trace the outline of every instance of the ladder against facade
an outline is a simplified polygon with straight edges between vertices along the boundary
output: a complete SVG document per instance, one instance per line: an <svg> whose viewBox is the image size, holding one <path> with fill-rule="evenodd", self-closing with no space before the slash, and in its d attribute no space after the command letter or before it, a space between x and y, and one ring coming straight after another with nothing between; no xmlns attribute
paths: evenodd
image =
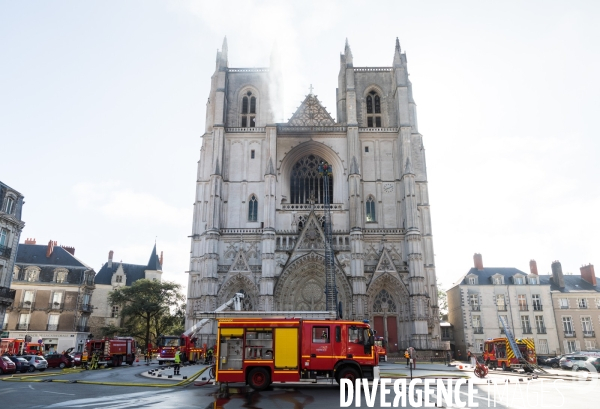
<svg viewBox="0 0 600 409"><path fill-rule="evenodd" d="M300 319L323 320L336 320L336 311L214 311L212 312L198 312L193 316L197 319L224 319L233 318L237 319L252 318L287 319Z"/></svg>
<svg viewBox="0 0 600 409"><path fill-rule="evenodd" d="M521 365L529 369L533 372L537 372L548 373L540 367L535 363L531 363L526 360L521 353L515 338L507 322L503 316L498 317L504 329L506 336L515 356L518 360Z"/></svg>
<svg viewBox="0 0 600 409"><path fill-rule="evenodd" d="M330 206L329 188L330 178L332 174L331 165L323 161L319 166L318 170L323 179L324 192L323 196L324 200L324 225L325 247L325 276L326 280L325 297L326 304L325 309L328 311L338 312L337 293L335 278L335 267L334 254L332 244L332 226Z"/></svg>

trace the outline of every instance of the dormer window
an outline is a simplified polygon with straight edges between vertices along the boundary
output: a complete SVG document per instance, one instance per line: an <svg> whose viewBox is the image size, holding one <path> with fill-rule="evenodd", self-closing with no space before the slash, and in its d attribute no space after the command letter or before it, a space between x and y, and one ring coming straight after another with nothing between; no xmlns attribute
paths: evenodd
<svg viewBox="0 0 600 409"><path fill-rule="evenodd" d="M252 128L255 127L256 115L256 98L251 91L248 91L242 99L241 122L241 127L248 127Z"/></svg>
<svg viewBox="0 0 600 409"><path fill-rule="evenodd" d="M523 277L519 276L515 276L514 278L513 276L513 283L516 285L523 285L525 282Z"/></svg>
<svg viewBox="0 0 600 409"><path fill-rule="evenodd" d="M116 283L122 283L122 280L123 276L121 275L116 275L115 280Z"/></svg>
<svg viewBox="0 0 600 409"><path fill-rule="evenodd" d="M478 283L477 277L473 275L469 276L468 275L466 282L467 280L467 284L472 285L477 285Z"/></svg>
<svg viewBox="0 0 600 409"><path fill-rule="evenodd" d="M382 126L381 117L381 108L380 97L375 90L369 92L366 98L367 125L367 127L371 128L376 127L378 128Z"/></svg>
<svg viewBox="0 0 600 409"><path fill-rule="evenodd" d="M68 272L66 271L58 271L56 274L56 283L65 283L67 282L67 278Z"/></svg>
<svg viewBox="0 0 600 409"><path fill-rule="evenodd" d="M528 280L528 282L530 285L534 285L539 284L538 279L535 277L530 277Z"/></svg>
<svg viewBox="0 0 600 409"><path fill-rule="evenodd" d="M15 200L13 197L8 196L5 201L4 208L4 212L8 214L12 214L13 210L14 210Z"/></svg>
<svg viewBox="0 0 600 409"><path fill-rule="evenodd" d="M492 278L492 281L494 285L500 285L504 284L503 277L501 276L497 276Z"/></svg>

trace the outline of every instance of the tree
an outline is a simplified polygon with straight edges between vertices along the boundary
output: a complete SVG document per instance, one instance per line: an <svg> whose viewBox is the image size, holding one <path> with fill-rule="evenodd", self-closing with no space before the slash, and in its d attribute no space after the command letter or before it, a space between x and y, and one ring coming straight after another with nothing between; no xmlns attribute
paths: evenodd
<svg viewBox="0 0 600 409"><path fill-rule="evenodd" d="M184 296L181 292L181 287L178 283L155 281L143 279L135 281L130 287L121 287L116 289L109 294L108 300L111 304L120 306L121 315L123 319L122 328L112 327L103 328L103 332L108 335L114 335L121 334L125 331L131 335L144 340L144 346L148 345L151 339L158 335L160 330L171 329L178 321L171 313L171 307L177 306L185 300Z"/></svg>
<svg viewBox="0 0 600 409"><path fill-rule="evenodd" d="M440 315L440 320L448 319L447 318L448 310L447 291L443 290L440 283L437 284L437 285L439 313Z"/></svg>

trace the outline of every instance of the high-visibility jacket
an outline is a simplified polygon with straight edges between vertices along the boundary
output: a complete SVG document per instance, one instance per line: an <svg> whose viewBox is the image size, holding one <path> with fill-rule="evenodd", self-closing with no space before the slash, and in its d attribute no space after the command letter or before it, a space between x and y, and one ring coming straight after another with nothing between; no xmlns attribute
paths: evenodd
<svg viewBox="0 0 600 409"><path fill-rule="evenodd" d="M408 351L405 351L404 356L407 360L408 359L410 358L409 352L408 354Z"/></svg>
<svg viewBox="0 0 600 409"><path fill-rule="evenodd" d="M180 351L177 351L175 355L174 362L175 364L179 364L181 362L180 353L181 355Z"/></svg>

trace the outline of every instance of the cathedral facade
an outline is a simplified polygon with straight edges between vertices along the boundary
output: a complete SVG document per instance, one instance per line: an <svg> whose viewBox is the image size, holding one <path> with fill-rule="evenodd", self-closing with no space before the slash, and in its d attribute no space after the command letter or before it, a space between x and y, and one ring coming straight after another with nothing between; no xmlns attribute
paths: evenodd
<svg viewBox="0 0 600 409"><path fill-rule="evenodd" d="M325 186L317 168L324 161L333 167L329 187L338 299L342 302L344 318L370 321L392 352L411 346L422 350L441 349L437 292L424 147L417 125L416 108L408 75L406 58L397 39L391 67L354 67L352 54L348 43L341 57L337 91L337 119L333 119L314 94L309 93L287 123L276 123L274 119L279 108L281 80L273 58L270 68L229 68L226 40L218 53L206 113L206 124L198 166L190 262L186 328L196 323L195 313L214 310L238 292L245 293L243 309L266 311L315 311L325 309L324 206ZM215 328L205 328L207 339Z"/></svg>

